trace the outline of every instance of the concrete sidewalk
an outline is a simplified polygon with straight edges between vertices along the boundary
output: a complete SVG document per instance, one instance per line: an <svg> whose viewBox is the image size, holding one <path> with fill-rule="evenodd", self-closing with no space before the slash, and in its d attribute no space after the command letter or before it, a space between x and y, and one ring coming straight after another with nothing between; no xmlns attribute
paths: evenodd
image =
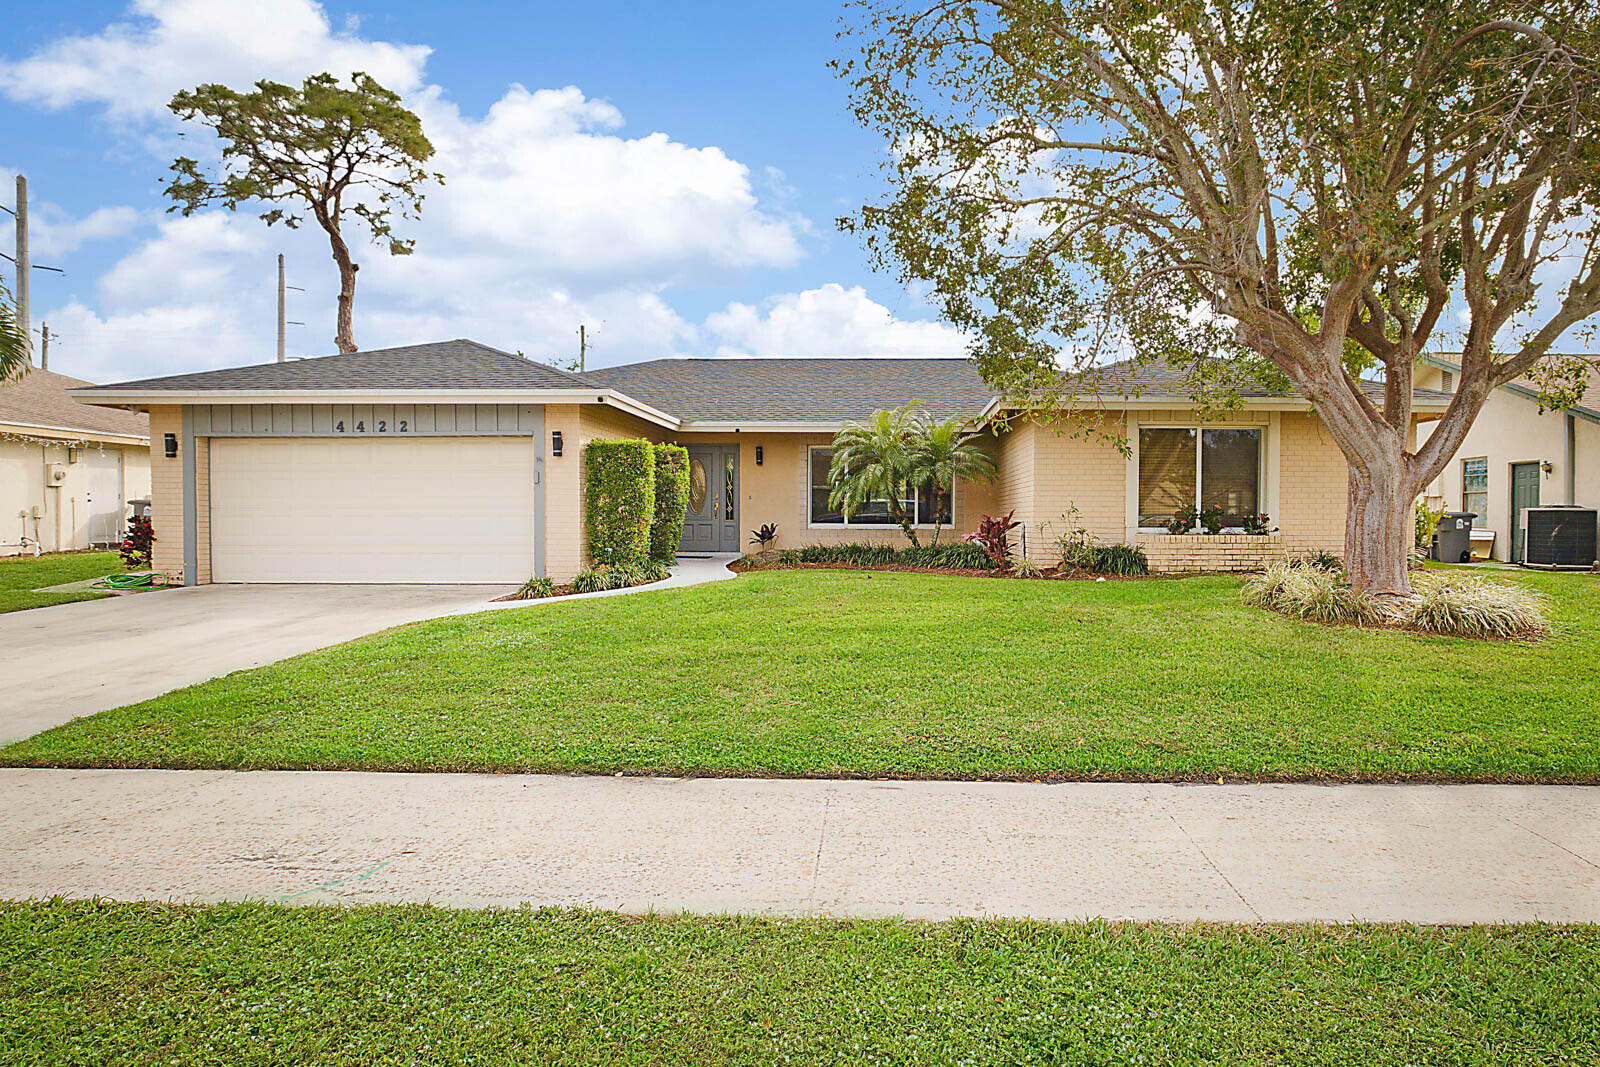
<svg viewBox="0 0 1600 1067"><path fill-rule="evenodd" d="M99 895L128 899L207 901L246 898L308 902L428 901L463 906L534 904L642 910L938 918L958 915L1237 921L1371 920L1424 922L1600 921L1600 787L1218 785L1214 786L674 779L304 772L88 771L0 770L0 896Z"/></svg>

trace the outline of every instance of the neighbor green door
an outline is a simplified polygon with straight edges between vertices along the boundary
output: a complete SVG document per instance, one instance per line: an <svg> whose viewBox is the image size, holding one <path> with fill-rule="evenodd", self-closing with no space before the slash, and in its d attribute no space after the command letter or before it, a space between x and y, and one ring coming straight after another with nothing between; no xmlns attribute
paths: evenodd
<svg viewBox="0 0 1600 1067"><path fill-rule="evenodd" d="M1511 466L1511 505L1512 509L1511 536L1511 562L1522 562L1525 557L1523 530L1523 509L1539 506L1540 469L1538 463L1518 463Z"/></svg>

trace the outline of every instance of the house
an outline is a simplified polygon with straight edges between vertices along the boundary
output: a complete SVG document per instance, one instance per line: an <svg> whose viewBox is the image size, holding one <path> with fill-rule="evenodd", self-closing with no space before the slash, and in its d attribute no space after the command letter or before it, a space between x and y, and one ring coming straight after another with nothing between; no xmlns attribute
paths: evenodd
<svg viewBox="0 0 1600 1067"><path fill-rule="evenodd" d="M1451 461L1424 493L1430 505L1474 513L1473 554L1518 563L1522 556L1521 511L1530 506L1566 504L1600 509L1600 368L1590 367L1588 388L1578 405L1567 411L1546 410L1540 405L1538 385L1523 377L1493 391ZM1454 391L1461 375L1459 362L1447 356L1425 355L1417 371L1416 384L1448 394ZM1424 441L1432 427L1419 431Z"/></svg>
<svg viewBox="0 0 1600 1067"><path fill-rule="evenodd" d="M119 545L124 535L129 501L148 497L150 489L148 420L144 414L75 403L69 391L89 385L81 380L33 367L17 378L0 383L0 555Z"/></svg>
<svg viewBox="0 0 1600 1067"><path fill-rule="evenodd" d="M781 544L902 539L882 504L845 516L827 506L830 438L843 424L916 398L933 417L995 418L1007 409L962 359L671 359L572 374L465 340L174 376L77 390L80 402L135 407L151 416L156 566L193 582L514 582L536 573L566 581L585 566L583 446L596 438L634 437L683 443L691 454L691 487L683 552L739 552L753 527L775 521ZM1159 570L1242 569L1282 555L1342 549L1346 494L1346 462L1319 421L1298 396L1249 393L1227 417L1201 421L1172 369L1142 368L1111 396L1089 398L1051 423L1016 418L985 431L1001 472L995 484L958 484L944 500L917 493L918 524L931 525L936 512L958 533L972 530L982 514L1016 510L1031 556L1047 560L1070 507L1101 540L1139 542ZM1231 516L1267 511L1277 529L1267 536L1169 534L1173 510L1197 502L1221 504ZM1424 390L1416 398L1422 417L1443 409L1448 397ZM1105 436L1080 432L1088 426L1127 436L1127 453Z"/></svg>

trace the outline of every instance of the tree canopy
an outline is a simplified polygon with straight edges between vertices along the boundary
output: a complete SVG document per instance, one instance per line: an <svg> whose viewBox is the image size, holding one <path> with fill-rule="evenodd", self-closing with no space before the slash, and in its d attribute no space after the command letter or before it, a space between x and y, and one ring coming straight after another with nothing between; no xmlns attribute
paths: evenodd
<svg viewBox="0 0 1600 1067"><path fill-rule="evenodd" d="M179 157L165 191L185 217L211 204L233 210L252 200L268 205L259 217L269 226L280 223L297 229L306 211L327 234L341 280L335 341L342 352L355 351L352 320L357 265L341 232L346 213L358 218L374 240L394 255L411 254L415 243L396 234L396 219L416 220L423 201L422 185L444 178L423 168L434 152L417 115L403 106L400 96L359 71L344 86L332 74L314 74L297 87L262 79L251 92L240 92L216 83L177 93L168 106L180 118L210 127L222 142L220 173L210 176L194 158Z"/></svg>
<svg viewBox="0 0 1600 1067"><path fill-rule="evenodd" d="M837 63L859 120L885 137L889 195L840 223L863 236L877 262L930 285L946 318L975 337L973 354L989 383L1039 406L1094 388L1099 367L1115 356L1189 367L1197 400L1224 403L1243 378L1295 386L1316 409L1348 461L1351 479L1346 551L1356 584L1404 592L1409 502L1452 456L1490 391L1548 360L1556 342L1600 311L1600 7L1589 0L1466 0L1438 5L1389 0L1199 2L1195 0L863 0L843 33L852 48ZM1415 361L1426 348L1460 349L1460 388L1427 444L1409 451ZM1555 404L1574 400L1571 371L1549 375ZM1361 384L1362 373L1383 383L1375 400Z"/></svg>

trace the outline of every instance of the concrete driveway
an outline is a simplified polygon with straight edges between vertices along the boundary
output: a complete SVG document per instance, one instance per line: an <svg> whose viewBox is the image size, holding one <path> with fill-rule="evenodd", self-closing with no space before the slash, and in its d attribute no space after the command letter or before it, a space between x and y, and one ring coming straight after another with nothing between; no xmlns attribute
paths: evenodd
<svg viewBox="0 0 1600 1067"><path fill-rule="evenodd" d="M81 716L151 698L173 689L345 641L403 623L479 609L510 588L489 586L215 585L163 591L0 614L0 678L4 678L4 700L0 700L0 743L8 743Z"/></svg>

